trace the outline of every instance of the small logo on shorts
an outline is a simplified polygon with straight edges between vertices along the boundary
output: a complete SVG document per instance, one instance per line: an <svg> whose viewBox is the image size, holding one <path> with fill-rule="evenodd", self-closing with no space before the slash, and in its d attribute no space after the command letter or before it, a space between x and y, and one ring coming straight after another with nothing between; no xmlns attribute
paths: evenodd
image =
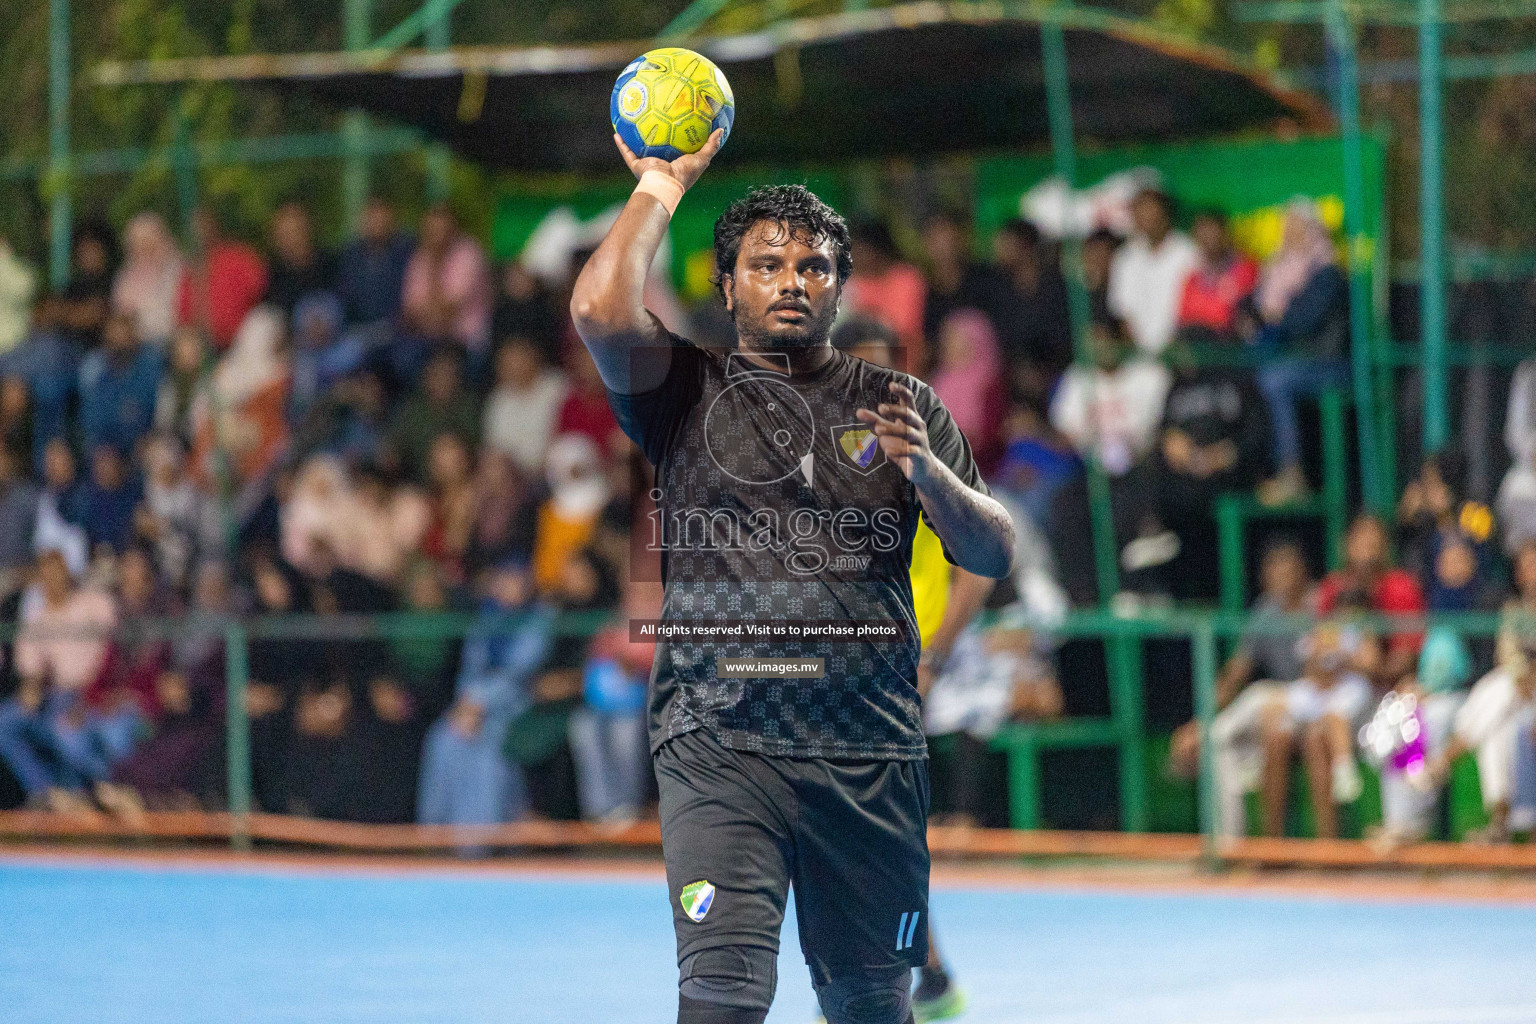
<svg viewBox="0 0 1536 1024"><path fill-rule="evenodd" d="M696 923L702 922L711 907L715 893L715 887L706 879L687 884L682 890L679 897L681 906L687 916Z"/></svg>
<svg viewBox="0 0 1536 1024"><path fill-rule="evenodd" d="M895 951L902 951L912 946L918 921L921 911L902 913L896 935Z"/></svg>

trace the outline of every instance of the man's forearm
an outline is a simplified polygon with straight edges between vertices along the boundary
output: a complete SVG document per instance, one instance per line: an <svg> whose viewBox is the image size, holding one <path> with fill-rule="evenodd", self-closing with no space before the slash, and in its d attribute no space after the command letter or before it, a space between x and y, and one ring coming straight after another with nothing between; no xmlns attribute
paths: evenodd
<svg viewBox="0 0 1536 1024"><path fill-rule="evenodd" d="M946 465L936 458L930 457L931 466L928 477L916 487L919 499L936 533L959 566L974 574L995 579L1005 578L1012 571L1014 544L1013 525L1007 512L999 502L969 487Z"/></svg>
<svg viewBox="0 0 1536 1024"><path fill-rule="evenodd" d="M654 196L638 193L631 196L619 216L581 272L574 287L570 310L577 330L590 351L607 386L622 393L637 393L658 385L668 369L663 362L656 373L647 372L659 359L648 358L638 380L631 350L637 346L660 345L662 338L658 323L644 307L644 287L651 265L667 232L670 216Z"/></svg>

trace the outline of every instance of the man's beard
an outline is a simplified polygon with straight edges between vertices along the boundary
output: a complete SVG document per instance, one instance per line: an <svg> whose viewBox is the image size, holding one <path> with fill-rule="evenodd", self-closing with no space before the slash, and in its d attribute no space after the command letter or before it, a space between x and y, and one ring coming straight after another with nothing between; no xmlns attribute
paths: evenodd
<svg viewBox="0 0 1536 1024"><path fill-rule="evenodd" d="M810 315L802 323L777 331L766 328L772 311L753 319L750 323L733 315L740 347L763 351L816 348L828 343L836 311L836 306L820 316Z"/></svg>

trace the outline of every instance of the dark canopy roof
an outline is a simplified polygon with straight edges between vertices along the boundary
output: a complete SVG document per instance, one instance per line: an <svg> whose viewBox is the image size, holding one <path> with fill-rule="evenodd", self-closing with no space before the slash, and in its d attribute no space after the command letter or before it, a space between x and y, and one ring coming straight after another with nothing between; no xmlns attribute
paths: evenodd
<svg viewBox="0 0 1536 1024"><path fill-rule="evenodd" d="M720 163L800 163L1019 147L1040 143L1049 137L1039 21L992 4L921 2L781 23L749 35L691 39L683 43L715 59L731 81L738 106L734 130ZM612 169L614 157L607 118L609 90L620 69L651 44L634 42L588 46L218 58L103 66L97 76L102 84L244 79L397 118L448 144L465 157L495 166L524 170ZM1225 51L1177 41L1120 19L1078 11L1064 15L1077 137L1109 143L1201 136L1290 121L1306 131L1325 127L1329 115L1314 101L1242 68Z"/></svg>

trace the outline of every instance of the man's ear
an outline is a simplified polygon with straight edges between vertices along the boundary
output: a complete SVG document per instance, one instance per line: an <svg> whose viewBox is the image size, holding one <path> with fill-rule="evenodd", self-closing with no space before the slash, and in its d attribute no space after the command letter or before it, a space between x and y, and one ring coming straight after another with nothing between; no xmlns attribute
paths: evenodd
<svg viewBox="0 0 1536 1024"><path fill-rule="evenodd" d="M725 307L727 312L734 313L734 298L733 294L734 282L734 276L730 273L722 273L720 277L721 292Z"/></svg>

